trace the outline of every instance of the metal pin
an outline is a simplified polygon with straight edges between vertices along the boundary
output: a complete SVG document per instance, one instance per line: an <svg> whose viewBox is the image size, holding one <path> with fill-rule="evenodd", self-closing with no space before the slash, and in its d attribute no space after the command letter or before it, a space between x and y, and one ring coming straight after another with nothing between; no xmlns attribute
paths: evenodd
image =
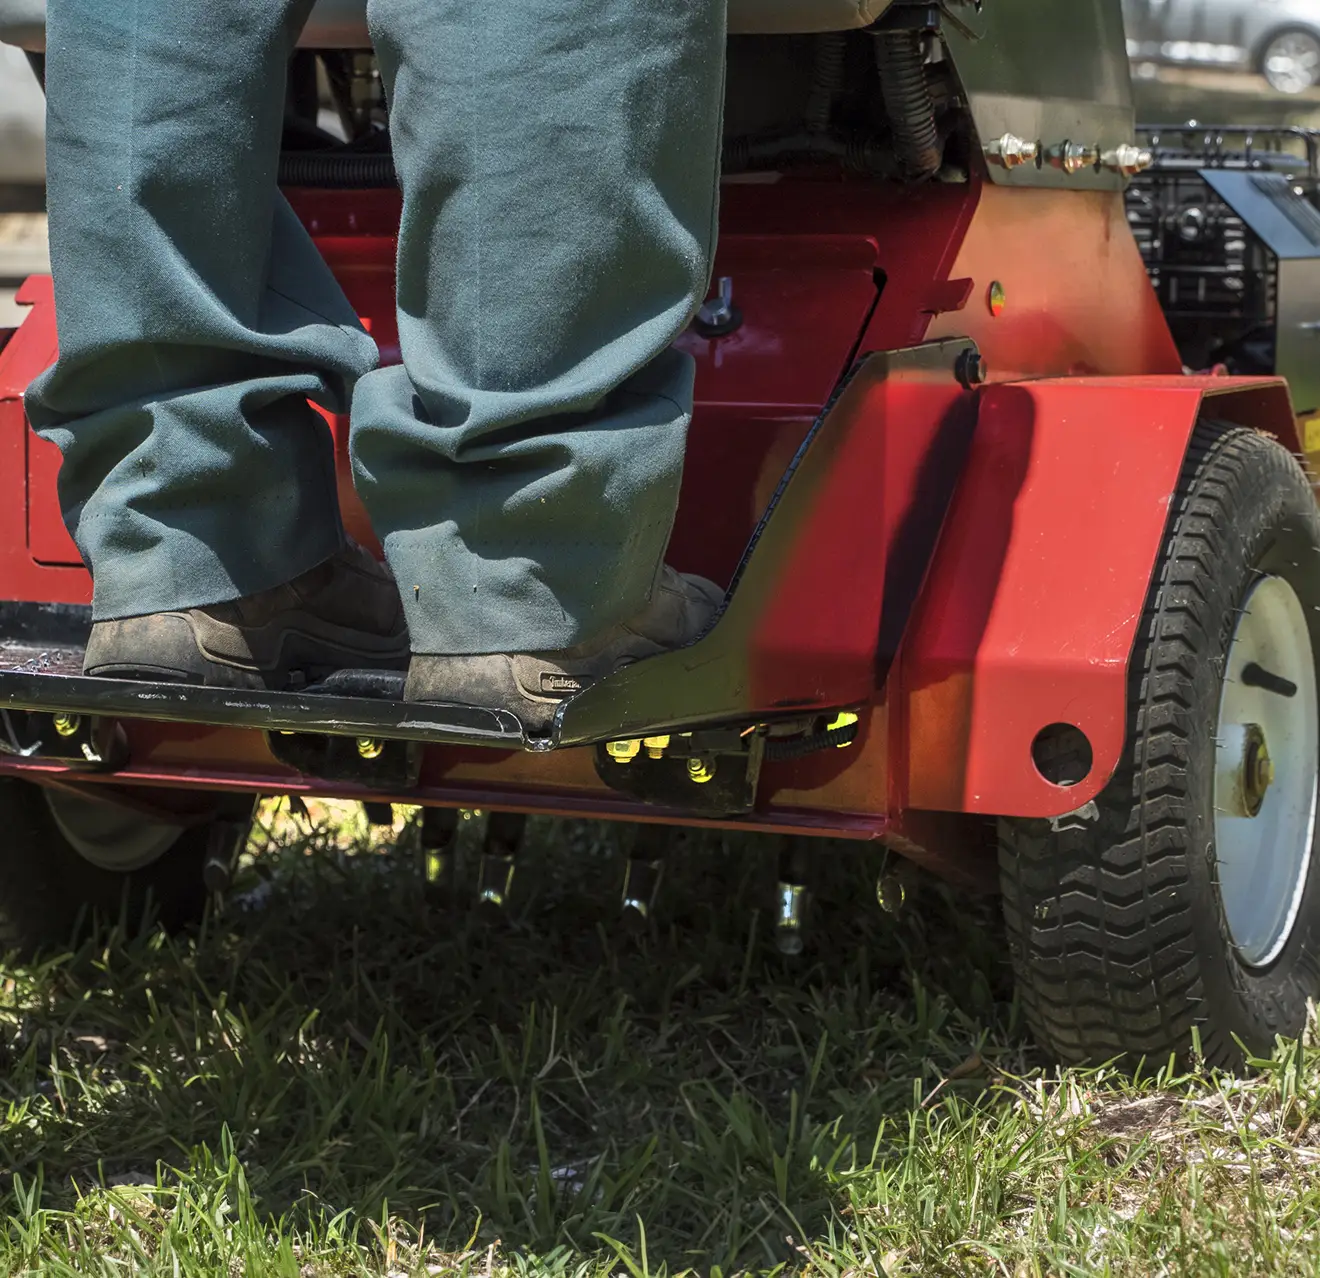
<svg viewBox="0 0 1320 1278"><path fill-rule="evenodd" d="M638 826L625 873L622 897L622 921L626 930L634 934L641 934L650 927L664 867L663 857L667 849L670 832L666 827L657 825Z"/></svg>
<svg viewBox="0 0 1320 1278"><path fill-rule="evenodd" d="M775 935L776 947L781 954L792 957L801 955L805 948L805 925L809 902L808 876L811 864L807 840L795 837L788 840L781 854L780 859Z"/></svg>
<svg viewBox="0 0 1320 1278"><path fill-rule="evenodd" d="M525 835L527 817L516 813L492 813L488 822L484 847L481 857L477 888L477 906L484 914L504 915L511 900L516 867L516 859Z"/></svg>

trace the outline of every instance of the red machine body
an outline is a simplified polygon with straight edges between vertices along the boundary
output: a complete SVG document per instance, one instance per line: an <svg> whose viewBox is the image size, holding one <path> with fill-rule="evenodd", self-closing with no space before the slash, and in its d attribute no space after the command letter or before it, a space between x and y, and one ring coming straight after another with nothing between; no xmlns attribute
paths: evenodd
<svg viewBox="0 0 1320 1278"><path fill-rule="evenodd" d="M991 859L961 836L971 816L1059 816L1089 802L1114 772L1125 735L1128 662L1189 437L1203 413L1269 431L1297 450L1297 429L1284 382L1185 375L1125 219L1122 193L1007 188L980 182L904 186L868 181L752 178L725 182L718 275L732 279L744 326L724 339L683 338L698 363L698 403L671 562L728 583L789 463L859 357L945 339L972 338L989 371L960 388L912 381L851 389L832 409L845 420L833 468L787 558L785 587L760 616L750 666L806 680L827 672L831 701L864 705L857 743L794 761L766 762L752 815L708 824L883 840L953 877L984 881ZM51 782L151 788L167 806L169 791L197 788L293 793L697 824L690 813L636 803L602 783L588 746L539 753L428 745L417 788L390 795L307 776L277 762L260 730L132 721L128 766L98 777L46 762L0 755L0 771ZM0 600L82 604L91 584L59 516L55 490L59 456L27 429L21 394L57 353L50 280L36 277L19 294L31 313L0 351ZM293 191L290 197L388 360L398 360L393 294L398 196L391 192ZM1082 729L1095 761L1080 785L1051 785L1033 763L1032 742L1058 723ZM335 421L346 524L360 540L372 538L347 476L345 422Z"/></svg>

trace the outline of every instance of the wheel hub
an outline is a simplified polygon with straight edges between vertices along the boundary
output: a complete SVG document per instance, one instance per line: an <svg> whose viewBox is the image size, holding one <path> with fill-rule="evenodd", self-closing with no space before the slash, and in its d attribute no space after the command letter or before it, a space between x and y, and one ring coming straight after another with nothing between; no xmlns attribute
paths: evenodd
<svg viewBox="0 0 1320 1278"><path fill-rule="evenodd" d="M1275 779L1275 768L1263 728L1257 723L1221 725L1218 747L1220 770L1217 810L1236 817L1255 818L1260 814L1268 791Z"/></svg>
<svg viewBox="0 0 1320 1278"><path fill-rule="evenodd" d="M1248 814L1252 817L1257 816L1264 801L1265 795L1274 778L1274 769L1263 731L1258 725L1250 724L1247 730L1247 746L1243 762L1243 793Z"/></svg>
<svg viewBox="0 0 1320 1278"><path fill-rule="evenodd" d="M1304 608L1288 581L1266 576L1254 586L1242 608L1227 659L1215 737L1214 824L1219 893L1228 927L1242 963L1256 968L1270 964L1280 955L1293 931L1309 869L1314 838L1320 753L1315 660Z"/></svg>
<svg viewBox="0 0 1320 1278"><path fill-rule="evenodd" d="M1314 39L1301 33L1292 33L1279 38L1269 49L1264 61L1265 74L1273 88L1285 93L1302 93L1314 86L1320 71L1320 47Z"/></svg>

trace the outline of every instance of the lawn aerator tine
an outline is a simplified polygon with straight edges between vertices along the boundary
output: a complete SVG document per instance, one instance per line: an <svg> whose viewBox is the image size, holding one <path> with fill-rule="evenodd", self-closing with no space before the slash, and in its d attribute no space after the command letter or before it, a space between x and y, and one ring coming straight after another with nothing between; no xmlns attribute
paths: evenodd
<svg viewBox="0 0 1320 1278"><path fill-rule="evenodd" d="M477 890L477 908L492 918L504 917L508 909L515 875L517 858L525 837L527 818L523 814L495 812L490 815L480 860Z"/></svg>
<svg viewBox="0 0 1320 1278"><path fill-rule="evenodd" d="M650 928L663 871L664 859L670 836L669 828L659 825L638 826L630 853L624 880L622 900L622 920L625 930L633 935L641 935Z"/></svg>
<svg viewBox="0 0 1320 1278"><path fill-rule="evenodd" d="M423 808L419 836L422 877L427 888L443 890L450 886L453 878L455 852L460 816L459 810L444 808Z"/></svg>
<svg viewBox="0 0 1320 1278"><path fill-rule="evenodd" d="M779 865L775 938L776 949L782 954L790 957L802 954L805 948L805 925L810 896L808 884L809 855L804 840L791 837L781 851Z"/></svg>

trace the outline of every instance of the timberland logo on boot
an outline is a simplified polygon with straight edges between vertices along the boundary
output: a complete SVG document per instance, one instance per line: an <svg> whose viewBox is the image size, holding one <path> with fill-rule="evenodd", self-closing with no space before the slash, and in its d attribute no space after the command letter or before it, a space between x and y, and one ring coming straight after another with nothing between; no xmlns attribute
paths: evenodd
<svg viewBox="0 0 1320 1278"><path fill-rule="evenodd" d="M542 672L541 677L541 687L544 694L564 696L581 692L585 685L580 679L567 675L558 673Z"/></svg>

